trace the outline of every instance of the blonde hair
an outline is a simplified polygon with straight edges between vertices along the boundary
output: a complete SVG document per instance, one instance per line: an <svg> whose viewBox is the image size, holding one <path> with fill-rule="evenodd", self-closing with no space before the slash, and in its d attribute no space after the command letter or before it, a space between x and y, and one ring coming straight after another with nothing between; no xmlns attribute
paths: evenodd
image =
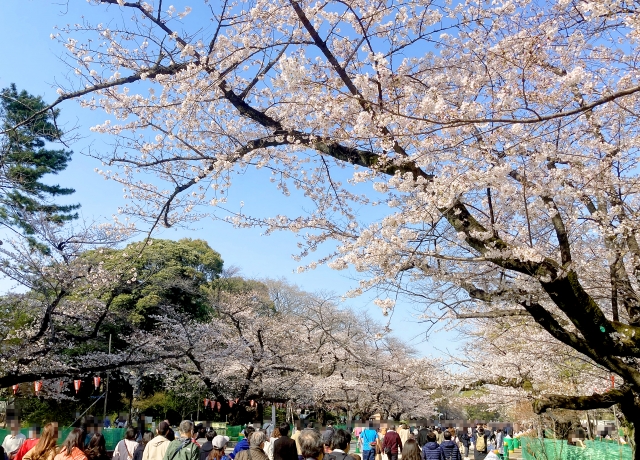
<svg viewBox="0 0 640 460"><path fill-rule="evenodd" d="M58 435L57 428L57 424L51 423L47 423L44 428L41 436L38 442L34 448L31 457L32 460L45 460L49 457L51 452L56 452L56 447Z"/></svg>

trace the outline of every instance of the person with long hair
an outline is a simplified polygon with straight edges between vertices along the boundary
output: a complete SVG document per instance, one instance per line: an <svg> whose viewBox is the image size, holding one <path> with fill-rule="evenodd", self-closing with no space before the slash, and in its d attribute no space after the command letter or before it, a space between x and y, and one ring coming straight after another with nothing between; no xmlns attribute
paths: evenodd
<svg viewBox="0 0 640 460"><path fill-rule="evenodd" d="M269 440L270 441L265 442L264 450L270 460L274 460L274 444L275 440L279 438L281 436L280 432L279 427L276 426L272 432L271 436Z"/></svg>
<svg viewBox="0 0 640 460"><path fill-rule="evenodd" d="M58 435L57 424L55 423L49 423L45 425L38 442L35 446L25 453L22 460L53 460L57 452L56 447Z"/></svg>
<svg viewBox="0 0 640 460"><path fill-rule="evenodd" d="M416 440L412 439L408 439L403 448L402 453L402 460L421 460L421 450Z"/></svg>
<svg viewBox="0 0 640 460"><path fill-rule="evenodd" d="M87 456L88 460L108 460L108 455L106 449L106 442L104 437L102 433L96 431L91 438L85 451L85 455Z"/></svg>
<svg viewBox="0 0 640 460"><path fill-rule="evenodd" d="M54 460L88 460L83 451L84 443L84 431L79 428L74 428L68 435L63 444L59 454L54 457Z"/></svg>

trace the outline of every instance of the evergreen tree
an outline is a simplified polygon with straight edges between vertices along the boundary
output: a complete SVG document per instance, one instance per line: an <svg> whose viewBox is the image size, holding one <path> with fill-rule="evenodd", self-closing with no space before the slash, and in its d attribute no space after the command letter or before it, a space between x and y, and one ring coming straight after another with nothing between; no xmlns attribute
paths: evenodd
<svg viewBox="0 0 640 460"><path fill-rule="evenodd" d="M59 142L63 133L55 124L60 110L53 109L34 116L48 105L40 97L31 95L25 91L18 92L14 83L0 92L0 123L2 127L0 138L0 224L15 229L21 230L28 236L34 234L34 229L27 218L28 214L40 213L50 220L61 223L77 218L75 211L80 205L60 205L52 202L53 197L69 195L74 193L75 189L42 183L42 178L47 174L56 174L65 169L70 161L72 152L64 149L56 150L47 148L47 142Z"/></svg>

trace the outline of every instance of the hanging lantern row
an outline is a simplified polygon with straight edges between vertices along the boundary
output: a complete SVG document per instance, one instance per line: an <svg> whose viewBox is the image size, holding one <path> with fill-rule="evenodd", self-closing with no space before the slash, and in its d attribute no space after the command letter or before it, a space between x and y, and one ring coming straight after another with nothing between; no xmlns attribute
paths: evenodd
<svg viewBox="0 0 640 460"><path fill-rule="evenodd" d="M203 405L205 409L209 408L212 410L220 411L222 406L221 402L213 400L215 399L203 398ZM287 403L272 403L266 402L266 404L273 405L278 409L285 408ZM238 397L234 400L228 400L228 404L229 408L231 408L240 401ZM257 407L258 403L254 400L250 400L250 407ZM312 406L301 406L301 408L308 408Z"/></svg>
<svg viewBox="0 0 640 460"><path fill-rule="evenodd" d="M33 382L35 393L38 397L43 388L43 380ZM74 379L74 388L77 395L82 385L82 379ZM94 376L93 379L94 386L96 390L99 388L101 381L101 377L98 376ZM15 395L18 393L20 388L19 384L12 385L13 394ZM59 385L58 392L62 392L64 388L65 384L63 381L59 381Z"/></svg>

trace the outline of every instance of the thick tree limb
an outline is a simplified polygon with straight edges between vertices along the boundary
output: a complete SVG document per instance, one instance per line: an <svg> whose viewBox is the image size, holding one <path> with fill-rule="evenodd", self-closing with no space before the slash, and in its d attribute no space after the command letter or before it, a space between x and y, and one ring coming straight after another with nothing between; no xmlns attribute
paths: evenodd
<svg viewBox="0 0 640 460"><path fill-rule="evenodd" d="M603 394L594 394L590 396L577 396L549 395L542 398L538 399L533 402L533 409L536 414L540 414L549 409L589 410L593 409L606 408L610 407L621 402L627 398L630 391L628 387L622 387L617 389L613 389Z"/></svg>
<svg viewBox="0 0 640 460"><path fill-rule="evenodd" d="M125 360L113 363L83 367L71 365L68 367L40 372L14 373L8 375L0 376L0 388L9 387L13 385L38 380L42 380L73 376L81 376L117 369L128 366L135 366L149 364L157 362L161 360L176 358L178 356L174 354L158 356L151 358Z"/></svg>
<svg viewBox="0 0 640 460"><path fill-rule="evenodd" d="M531 317L530 313L523 309L514 309L510 310L496 310L484 312L467 313L461 314L456 314L456 319L490 318L510 317L519 316L524 316Z"/></svg>

